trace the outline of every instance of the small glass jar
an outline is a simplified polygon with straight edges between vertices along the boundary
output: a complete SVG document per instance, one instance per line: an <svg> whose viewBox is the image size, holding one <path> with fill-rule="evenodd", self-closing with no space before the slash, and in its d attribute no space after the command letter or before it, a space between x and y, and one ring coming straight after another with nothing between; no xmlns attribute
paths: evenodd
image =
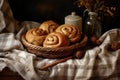
<svg viewBox="0 0 120 80"><path fill-rule="evenodd" d="M85 20L84 24L83 31L88 37L96 36L98 39L101 35L101 27L102 29L101 22L98 20L97 13L93 12L89 12L88 15L88 16Z"/></svg>

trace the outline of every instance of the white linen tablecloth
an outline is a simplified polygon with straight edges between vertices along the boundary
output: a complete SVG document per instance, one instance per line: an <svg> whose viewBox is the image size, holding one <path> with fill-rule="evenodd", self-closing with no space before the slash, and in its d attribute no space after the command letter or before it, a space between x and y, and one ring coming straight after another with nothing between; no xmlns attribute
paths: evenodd
<svg viewBox="0 0 120 80"><path fill-rule="evenodd" d="M110 30L103 34L100 38L101 42L102 41L104 42L99 46L97 46L91 49L87 50L83 58L79 59L70 59L65 62L61 63L60 63L49 69L45 71L38 69L42 66L51 63L55 61L55 59L45 59L38 57L37 56L26 51L23 46L20 40L20 35L25 31L33 27L39 27L40 24L36 22L31 21L27 21L20 23L17 20L15 20L12 14L12 12L10 16L9 13L11 10L7 0L0 0L0 71L2 71L5 67L9 67L12 71L18 72L25 80L120 80L120 49L119 49L115 51L111 51L108 49L110 44L111 44L114 42L120 42L120 29L118 28ZM9 7L9 12L6 13L9 15L7 17L4 11L8 9ZM5 3L6 5L6 6L4 5Z"/></svg>

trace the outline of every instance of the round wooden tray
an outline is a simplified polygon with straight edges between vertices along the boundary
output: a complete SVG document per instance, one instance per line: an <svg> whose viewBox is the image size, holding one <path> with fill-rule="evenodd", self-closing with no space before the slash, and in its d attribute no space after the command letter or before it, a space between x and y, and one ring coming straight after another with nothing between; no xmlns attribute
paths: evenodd
<svg viewBox="0 0 120 80"><path fill-rule="evenodd" d="M86 44L88 40L88 37L84 34L83 33L80 41L80 43L77 43L66 47L52 48L45 48L41 46L38 46L28 43L25 38L25 37L24 33L21 37L21 40L24 46L27 48L28 52L29 52L38 56L40 56L46 58L64 58L72 55L78 51L78 50L83 49L83 48Z"/></svg>

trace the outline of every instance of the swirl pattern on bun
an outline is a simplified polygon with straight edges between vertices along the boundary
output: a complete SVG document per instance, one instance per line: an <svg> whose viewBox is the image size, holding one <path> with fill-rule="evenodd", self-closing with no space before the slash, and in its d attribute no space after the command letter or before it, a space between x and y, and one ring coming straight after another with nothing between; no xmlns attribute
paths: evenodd
<svg viewBox="0 0 120 80"><path fill-rule="evenodd" d="M55 22L51 20L49 20L44 22L40 25L40 27L39 28L44 30L48 33L54 32L55 30L59 25Z"/></svg>
<svg viewBox="0 0 120 80"><path fill-rule="evenodd" d="M69 39L71 43L75 43L79 41L81 38L81 34L83 33L79 30L80 29L76 27L76 26L68 24L64 24L60 26L55 30L55 32L59 32L67 36Z"/></svg>
<svg viewBox="0 0 120 80"><path fill-rule="evenodd" d="M29 30L28 30L25 36L26 39L29 43L40 46L43 44L43 40L44 41L47 34L44 30L37 28L33 28Z"/></svg>
<svg viewBox="0 0 120 80"><path fill-rule="evenodd" d="M56 32L51 32L53 33L49 33L46 37L44 42L43 43L43 47L55 48L59 47L68 46L69 45L69 41L67 37L64 35L60 33Z"/></svg>

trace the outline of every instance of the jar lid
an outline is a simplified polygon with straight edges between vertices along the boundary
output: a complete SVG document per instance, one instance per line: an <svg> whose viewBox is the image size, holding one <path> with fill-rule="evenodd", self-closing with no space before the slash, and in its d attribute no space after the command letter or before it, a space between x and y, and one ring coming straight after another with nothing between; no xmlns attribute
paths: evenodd
<svg viewBox="0 0 120 80"><path fill-rule="evenodd" d="M76 15L76 12L71 12L71 15L66 16L65 18L69 20L81 20L82 18L80 16Z"/></svg>
<svg viewBox="0 0 120 80"><path fill-rule="evenodd" d="M95 16L99 15L95 12L90 12L87 14L92 15L97 15Z"/></svg>

